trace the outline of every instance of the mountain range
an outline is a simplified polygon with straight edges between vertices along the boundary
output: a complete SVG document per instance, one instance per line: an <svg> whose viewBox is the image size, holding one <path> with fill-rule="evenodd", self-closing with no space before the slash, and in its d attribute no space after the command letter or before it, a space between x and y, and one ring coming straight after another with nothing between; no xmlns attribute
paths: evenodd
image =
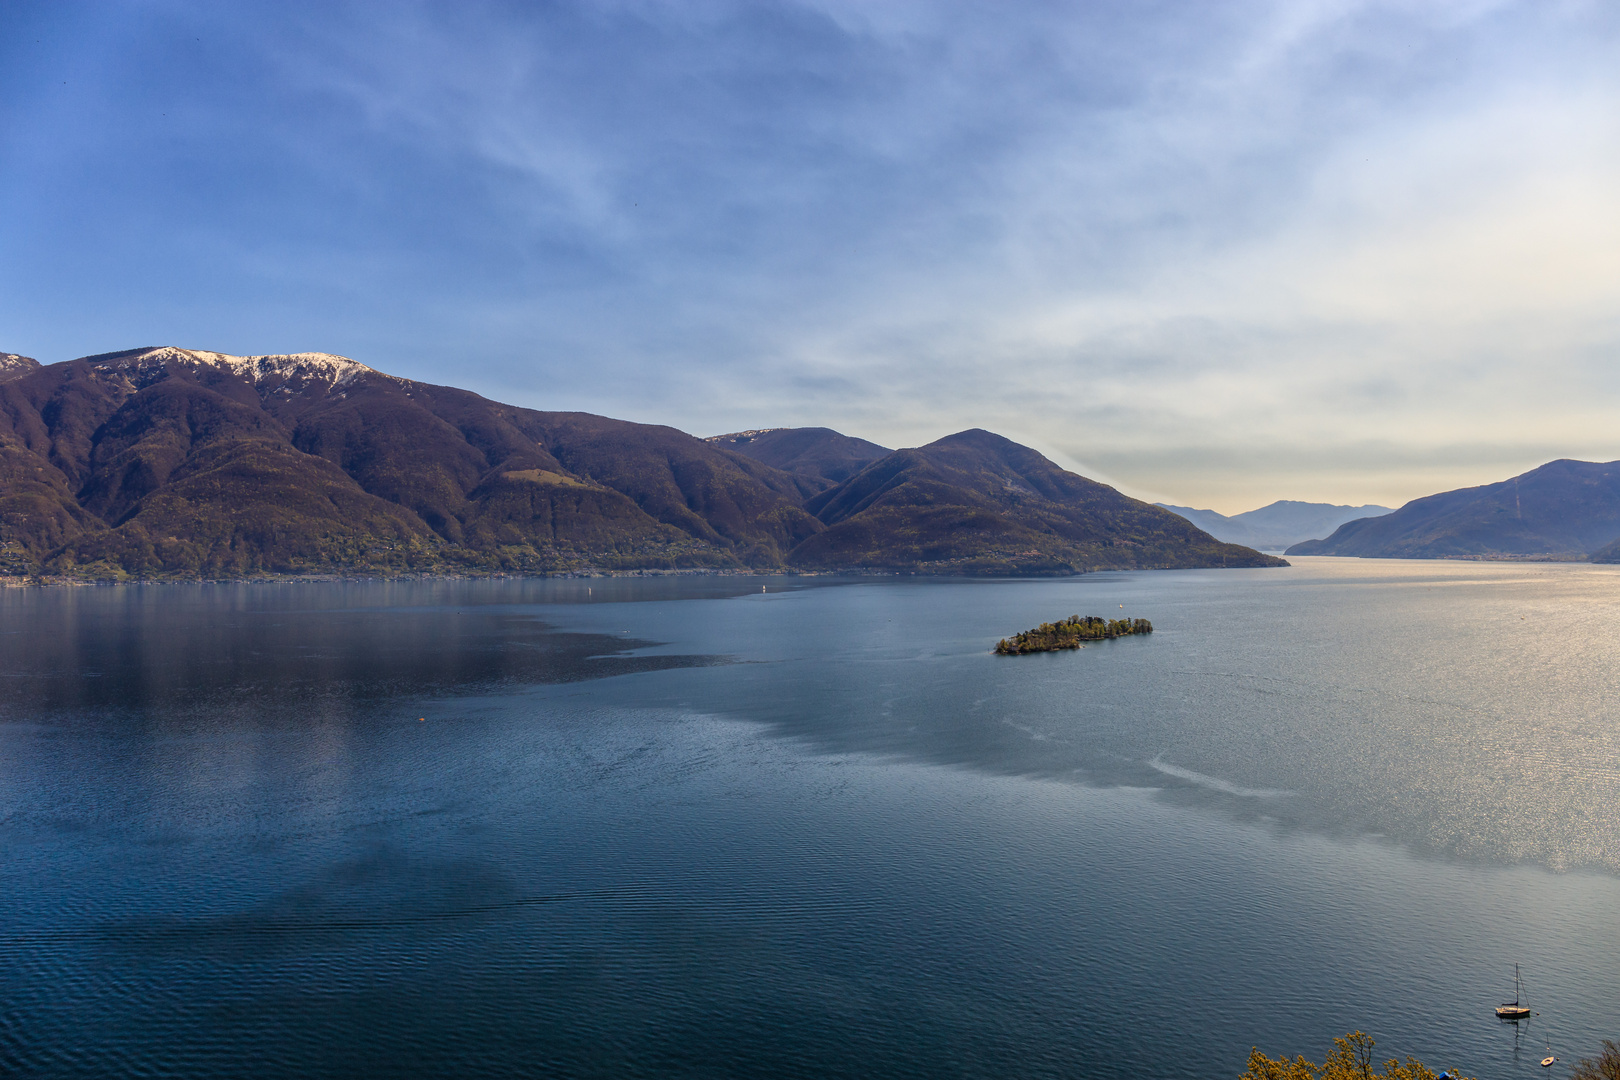
<svg viewBox="0 0 1620 1080"><path fill-rule="evenodd" d="M1324 539L1306 541L1287 548L1289 555L1333 555L1397 558L1516 558L1620 561L1620 462L1596 463L1562 459L1498 483L1440 493L1415 500L1384 516L1346 522Z"/></svg>
<svg viewBox="0 0 1620 1080"><path fill-rule="evenodd" d="M822 428L761 430L703 440L666 426L636 424L578 412L547 412L506 405L463 390L399 378L323 352L249 357L157 346L50 364L0 353L0 573L85 579L206 578L321 572L548 572L683 568L845 570L996 574L1067 573L1104 569L1281 565L1281 560L1211 537L1181 517L1059 468L1034 451L988 432L971 429L921 447L893 451Z"/></svg>
<svg viewBox="0 0 1620 1080"><path fill-rule="evenodd" d="M1281 500L1257 509L1229 516L1215 512L1162 503L1156 504L1189 519L1200 528L1221 540L1269 551L1281 551L1296 543L1325 536L1347 521L1391 513L1390 508L1374 505L1354 506Z"/></svg>

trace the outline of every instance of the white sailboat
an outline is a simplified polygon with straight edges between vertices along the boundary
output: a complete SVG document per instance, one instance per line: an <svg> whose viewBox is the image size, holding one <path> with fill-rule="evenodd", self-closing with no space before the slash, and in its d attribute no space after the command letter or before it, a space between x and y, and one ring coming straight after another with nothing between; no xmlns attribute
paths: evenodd
<svg viewBox="0 0 1620 1080"><path fill-rule="evenodd" d="M1520 974L1519 965L1515 963L1515 997L1512 1002L1504 1003L1496 1007L1495 1012L1497 1017L1501 1020L1515 1021L1530 1018L1531 1012L1527 1005L1522 1002L1524 996Z"/></svg>

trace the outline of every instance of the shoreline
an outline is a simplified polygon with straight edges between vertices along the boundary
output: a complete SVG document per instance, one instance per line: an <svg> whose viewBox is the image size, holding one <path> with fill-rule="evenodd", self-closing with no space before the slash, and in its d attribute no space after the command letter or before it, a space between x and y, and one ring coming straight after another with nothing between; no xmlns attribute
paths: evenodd
<svg viewBox="0 0 1620 1080"><path fill-rule="evenodd" d="M758 577L847 578L899 577L978 580L1028 580L1078 577L1101 573L1124 573L1180 570L1272 569L1276 567L1159 566L1155 567L1109 567L1021 573L988 573L948 568L911 569L888 567L851 567L832 570L788 568L644 568L629 570L495 571L484 573L337 571L332 572L268 574L234 577L129 577L123 580L80 578L58 575L0 575L0 589L121 586L138 585L273 584L397 581L566 580L684 577Z"/></svg>
<svg viewBox="0 0 1620 1080"><path fill-rule="evenodd" d="M125 580L75 578L58 575L40 576L0 575L0 588L96 587L141 585L274 584L397 581L549 580L670 577L783 576L865 576L898 575L899 571L809 571L785 569L758 570L722 568L646 568L634 570L501 572L479 573L385 573L358 571L346 572L269 574L235 577L131 577Z"/></svg>

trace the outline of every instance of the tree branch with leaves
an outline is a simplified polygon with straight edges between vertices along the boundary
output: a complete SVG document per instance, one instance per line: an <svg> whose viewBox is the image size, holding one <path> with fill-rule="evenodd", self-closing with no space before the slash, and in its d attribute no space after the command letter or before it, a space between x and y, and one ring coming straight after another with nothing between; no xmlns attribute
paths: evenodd
<svg viewBox="0 0 1620 1080"><path fill-rule="evenodd" d="M1415 1058L1408 1057L1404 1063L1394 1058L1385 1061L1382 1072L1373 1072L1374 1040L1360 1030L1334 1040L1335 1049L1320 1066L1300 1056L1291 1061L1285 1058L1271 1059L1254 1047L1251 1051L1248 1068L1238 1080L1439 1080L1436 1074ZM1598 1073L1592 1076L1609 1080L1609 1074ZM1465 1079L1447 1072L1458 1080Z"/></svg>

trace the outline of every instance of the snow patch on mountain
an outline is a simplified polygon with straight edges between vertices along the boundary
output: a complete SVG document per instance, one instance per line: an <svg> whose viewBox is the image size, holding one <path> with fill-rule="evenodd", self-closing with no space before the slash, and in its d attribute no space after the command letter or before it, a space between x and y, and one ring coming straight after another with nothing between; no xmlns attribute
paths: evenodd
<svg viewBox="0 0 1620 1080"><path fill-rule="evenodd" d="M383 375L366 365L340 355L312 352L307 353L243 356L165 346L119 358L109 365L121 370L148 368L172 362L220 368L248 378L257 383L276 378L284 382L316 380L326 382L331 389L343 385L363 374Z"/></svg>
<svg viewBox="0 0 1620 1080"><path fill-rule="evenodd" d="M785 429L779 428L769 428L765 429L753 429L720 435L704 437L704 441L711 443L745 443L758 436Z"/></svg>
<svg viewBox="0 0 1620 1080"><path fill-rule="evenodd" d="M0 380L24 374L36 370L41 366L37 360L17 354L5 353L0 353Z"/></svg>

